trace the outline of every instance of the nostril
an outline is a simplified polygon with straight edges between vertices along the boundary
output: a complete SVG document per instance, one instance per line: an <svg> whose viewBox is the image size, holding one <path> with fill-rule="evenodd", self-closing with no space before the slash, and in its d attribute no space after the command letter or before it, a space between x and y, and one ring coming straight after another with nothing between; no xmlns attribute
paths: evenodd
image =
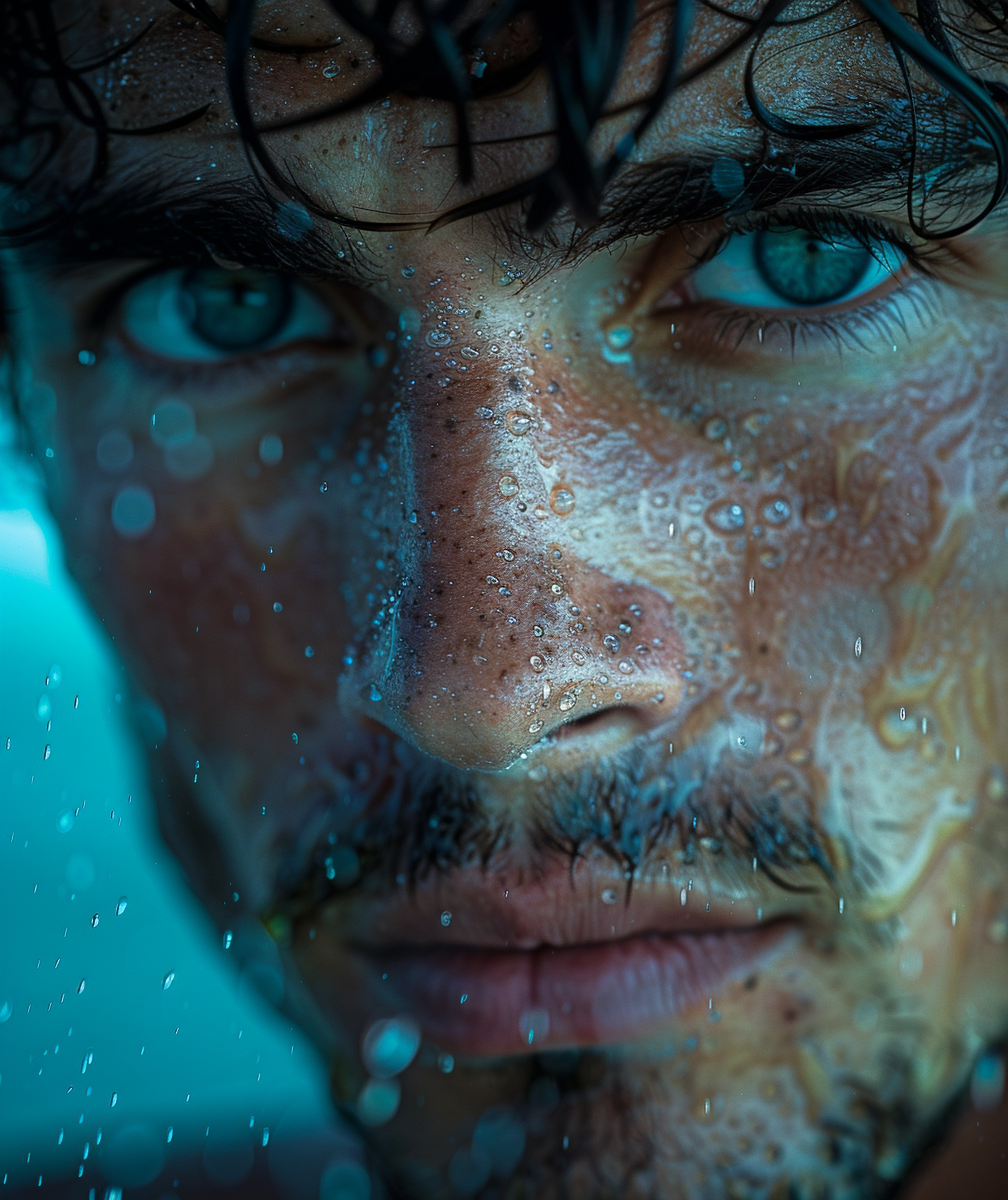
<svg viewBox="0 0 1008 1200"><path fill-rule="evenodd" d="M594 741L609 740L625 741L637 736L651 728L653 721L646 720L644 711L636 706L615 706L599 709L575 718L555 728L551 736L558 742L581 741L590 738Z"/></svg>

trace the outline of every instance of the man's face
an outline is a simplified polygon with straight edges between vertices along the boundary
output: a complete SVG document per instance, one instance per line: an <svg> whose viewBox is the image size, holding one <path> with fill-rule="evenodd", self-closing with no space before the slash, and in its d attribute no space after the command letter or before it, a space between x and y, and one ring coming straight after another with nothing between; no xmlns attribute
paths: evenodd
<svg viewBox="0 0 1008 1200"><path fill-rule="evenodd" d="M298 1004L332 1058L334 1092L366 1125L392 1180L409 1195L678 1197L868 1195L906 1171L985 1046L1008 1030L1007 746L1008 266L1000 217L930 254L931 276L883 240L908 233L899 177L862 180L839 150L784 142L780 171L810 155L838 159L800 199L768 214L750 199L723 215L675 210L675 166L694 155L729 202L768 143L743 100L743 53L678 93L642 143L604 234L560 217L543 235L510 209L425 230L440 212L538 171L552 155L550 139L505 140L549 125L551 104L540 76L473 110L476 180L458 183L451 110L405 96L267 138L276 162L310 197L342 214L419 226L365 233L261 202L226 99L220 37L166 4L135 2L75 23L64 47L82 60L158 21L95 85L116 126L137 127L210 103L206 117L155 137L111 139L109 177L66 258L37 247L7 260L20 401L77 576L167 722L153 757L168 827L185 855L212 830L219 865L202 894L232 896L265 921L307 987ZM841 14L813 53L804 26L776 33L759 82L765 102L797 119L880 103L900 88L893 57L870 27ZM313 54L253 53L248 77L257 117L272 121L349 96L376 74L366 42L319 11L290 4L256 28L279 42L342 42ZM639 100L655 77L669 13L642 5L611 108ZM737 28L702 11L688 55L709 55ZM531 37L527 24L501 33L484 56L492 75ZM59 165L69 179L85 170L91 143L82 132ZM600 157L627 127L618 116L595 132ZM875 230L876 261L846 229Z"/></svg>

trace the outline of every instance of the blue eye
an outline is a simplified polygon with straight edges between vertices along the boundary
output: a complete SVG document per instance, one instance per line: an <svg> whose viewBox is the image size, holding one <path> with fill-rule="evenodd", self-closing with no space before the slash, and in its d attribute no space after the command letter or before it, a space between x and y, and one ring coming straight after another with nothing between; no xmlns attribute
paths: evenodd
<svg viewBox="0 0 1008 1200"><path fill-rule="evenodd" d="M306 287L279 275L247 269L234 271L217 268L171 269L146 278L127 293L122 310L123 327L135 343L164 358L194 361L219 361L274 348L305 339L332 338L337 331L350 341L349 335L327 305Z"/></svg>
<svg viewBox="0 0 1008 1200"><path fill-rule="evenodd" d="M722 300L748 308L795 308L814 307L852 299L871 291L897 271L903 259L894 248L884 247L873 253L850 237L818 235L805 230L780 228L733 235L715 258L699 267L691 278L699 298Z"/></svg>

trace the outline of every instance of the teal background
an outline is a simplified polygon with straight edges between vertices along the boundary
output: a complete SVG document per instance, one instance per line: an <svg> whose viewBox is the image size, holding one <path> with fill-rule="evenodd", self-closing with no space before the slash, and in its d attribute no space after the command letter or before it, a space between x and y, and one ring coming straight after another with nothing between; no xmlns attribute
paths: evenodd
<svg viewBox="0 0 1008 1200"><path fill-rule="evenodd" d="M199 1158L210 1180L234 1184L247 1175L267 1136L271 1175L295 1129L331 1143L336 1119L328 1099L325 1069L303 1035L262 1001L186 887L179 869L159 838L141 756L127 732L127 680L100 626L64 570L58 539L32 474L13 454L10 425L0 427L0 1192L64 1179L146 1184L174 1162ZM318 1196L318 1172L308 1173L291 1194Z"/></svg>

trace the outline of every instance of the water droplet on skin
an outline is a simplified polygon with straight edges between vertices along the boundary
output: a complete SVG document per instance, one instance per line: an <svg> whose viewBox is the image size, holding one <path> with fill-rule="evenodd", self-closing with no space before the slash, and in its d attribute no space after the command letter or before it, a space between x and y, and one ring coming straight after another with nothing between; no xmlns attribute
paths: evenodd
<svg viewBox="0 0 1008 1200"><path fill-rule="evenodd" d="M479 351L469 346L466 346L461 349L461 356L469 360L475 359L479 357Z"/></svg>
<svg viewBox="0 0 1008 1200"><path fill-rule="evenodd" d="M703 430L705 437L710 440L721 440L727 433L728 428L726 422L717 416L708 420L705 424Z"/></svg>
<svg viewBox="0 0 1008 1200"><path fill-rule="evenodd" d="M767 501L762 510L762 514L767 523L773 525L782 525L790 519L791 509L787 501L780 497Z"/></svg>
<svg viewBox="0 0 1008 1200"><path fill-rule="evenodd" d="M617 903L618 899L618 892L612 888L606 888L601 895L602 902L607 905L612 905Z"/></svg>
<svg viewBox="0 0 1008 1200"><path fill-rule="evenodd" d="M564 516L572 512L575 506L575 498L573 492L568 488L558 485L551 490L550 497L550 506L557 515Z"/></svg>
<svg viewBox="0 0 1008 1200"><path fill-rule="evenodd" d="M520 437L528 433L533 424L533 418L529 413L516 409L508 412L505 419L505 423L508 430L513 436Z"/></svg>
<svg viewBox="0 0 1008 1200"><path fill-rule="evenodd" d="M618 669L622 674L627 675L633 673L634 669L633 664L629 661L624 659L619 661L618 665Z"/></svg>
<svg viewBox="0 0 1008 1200"><path fill-rule="evenodd" d="M161 985L162 990L167 990L171 985L175 977L175 971L170 971L163 977Z"/></svg>
<svg viewBox="0 0 1008 1200"><path fill-rule="evenodd" d="M610 347L615 350L625 350L634 341L634 333L633 329L625 325L621 325L611 328L606 335L606 339Z"/></svg>
<svg viewBox="0 0 1008 1200"><path fill-rule="evenodd" d="M558 583L551 584L551 592L555 595L562 595L564 591L563 585Z"/></svg>
<svg viewBox="0 0 1008 1200"><path fill-rule="evenodd" d="M740 531L745 525L745 513L739 504L729 501L710 506L706 513L705 518L710 526L719 532L728 533Z"/></svg>
<svg viewBox="0 0 1008 1200"><path fill-rule="evenodd" d="M529 726L529 733L533 734L538 733L543 727L544 721L536 719Z"/></svg>
<svg viewBox="0 0 1008 1200"><path fill-rule="evenodd" d="M532 655L529 660L532 670L538 673L543 671L545 667L545 661L538 655Z"/></svg>
<svg viewBox="0 0 1008 1200"><path fill-rule="evenodd" d="M447 928L451 924L452 915L448 910L441 912L440 918L440 922L442 926Z"/></svg>
<svg viewBox="0 0 1008 1200"><path fill-rule="evenodd" d="M571 652L571 658L575 665L582 666L586 663L586 658L584 654L576 649Z"/></svg>
<svg viewBox="0 0 1008 1200"><path fill-rule="evenodd" d="M618 652L620 645L619 641L615 636L610 634L604 637L603 642L604 646L613 653Z"/></svg>
<svg viewBox="0 0 1008 1200"><path fill-rule="evenodd" d="M426 336L426 341L428 345L438 347L443 347L451 344L451 336L446 332L442 330L431 330Z"/></svg>
<svg viewBox="0 0 1008 1200"><path fill-rule="evenodd" d="M506 498L510 498L516 495L519 490L519 485L517 479L512 475L506 474L501 476L498 482L498 488L502 496Z"/></svg>
<svg viewBox="0 0 1008 1200"><path fill-rule="evenodd" d="M804 513L804 521L812 528L822 528L829 524L836 518L837 512L834 504L828 498L817 498L807 504Z"/></svg>
<svg viewBox="0 0 1008 1200"><path fill-rule="evenodd" d="M322 70L323 77L332 78L339 74L340 68L338 64L332 63L328 63ZM402 274L405 276L414 274L413 268L404 268Z"/></svg>
<svg viewBox="0 0 1008 1200"><path fill-rule="evenodd" d="M127 896L122 896L117 903L116 908L116 915L119 916L123 914L127 907Z"/></svg>
<svg viewBox="0 0 1008 1200"><path fill-rule="evenodd" d="M862 638L858 636L854 644L854 654L856 658L860 658L862 653Z"/></svg>

